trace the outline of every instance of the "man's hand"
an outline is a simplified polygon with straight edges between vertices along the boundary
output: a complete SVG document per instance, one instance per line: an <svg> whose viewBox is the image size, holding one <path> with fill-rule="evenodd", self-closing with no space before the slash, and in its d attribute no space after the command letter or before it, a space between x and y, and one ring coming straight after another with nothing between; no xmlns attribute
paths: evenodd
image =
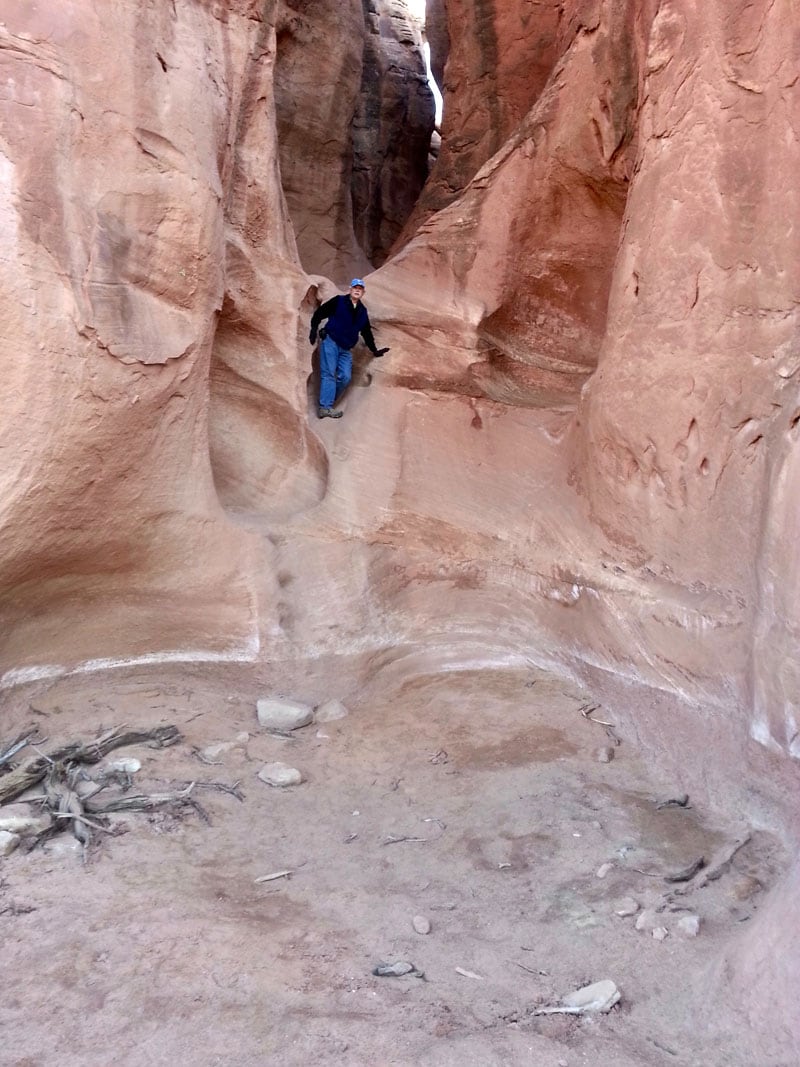
<svg viewBox="0 0 800 1067"><path fill-rule="evenodd" d="M386 348L379 349L373 352L374 358L379 358L383 356L390 351L390 347L384 347Z"/></svg>
<svg viewBox="0 0 800 1067"><path fill-rule="evenodd" d="M309 343L312 345L316 344L317 334L316 328L312 327L309 334Z"/></svg>

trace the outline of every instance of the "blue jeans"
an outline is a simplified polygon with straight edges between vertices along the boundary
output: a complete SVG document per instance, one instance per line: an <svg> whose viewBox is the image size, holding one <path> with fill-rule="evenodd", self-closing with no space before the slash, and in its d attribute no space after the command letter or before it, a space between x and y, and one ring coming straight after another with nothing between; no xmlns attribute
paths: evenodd
<svg viewBox="0 0 800 1067"><path fill-rule="evenodd" d="M333 406L337 398L346 388L352 378L352 359L351 352L347 349L341 348L330 336L326 336L320 343L320 383L319 406L323 408L329 408Z"/></svg>

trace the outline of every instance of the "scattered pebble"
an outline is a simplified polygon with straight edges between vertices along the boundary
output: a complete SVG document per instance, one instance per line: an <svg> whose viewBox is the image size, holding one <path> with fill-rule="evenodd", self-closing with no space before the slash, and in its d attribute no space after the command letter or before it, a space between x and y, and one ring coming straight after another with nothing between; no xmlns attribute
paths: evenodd
<svg viewBox="0 0 800 1067"><path fill-rule="evenodd" d="M235 749L244 747L250 739L250 733L243 732L238 734L233 741L220 742L207 746L201 750L202 757L208 760L217 760L221 756Z"/></svg>
<svg viewBox="0 0 800 1067"><path fill-rule="evenodd" d="M610 980L602 980L579 989L563 998L563 1002L565 1006L577 1008L585 1012L607 1012L619 1001L621 994L615 983Z"/></svg>
<svg viewBox="0 0 800 1067"><path fill-rule="evenodd" d="M7 857L17 848L20 842L20 837L16 834L6 830L0 831L0 857Z"/></svg>
<svg viewBox="0 0 800 1067"><path fill-rule="evenodd" d="M654 939L660 942L665 941L669 935L669 932L667 928L662 926L658 926L652 929L651 934Z"/></svg>
<svg viewBox="0 0 800 1067"><path fill-rule="evenodd" d="M677 930L680 935L685 938L693 938L698 935L700 928L700 917L695 914L691 914L682 917L676 925Z"/></svg>
<svg viewBox="0 0 800 1067"><path fill-rule="evenodd" d="M604 980L584 987L564 997L560 1005L537 1008L533 1010L533 1015L561 1014L581 1015L608 1012L620 1000L621 994L615 983L610 980Z"/></svg>
<svg viewBox="0 0 800 1067"><path fill-rule="evenodd" d="M265 765L258 773L258 779L274 787L282 788L300 784L304 779L302 773L297 769L279 762Z"/></svg>
<svg viewBox="0 0 800 1067"><path fill-rule="evenodd" d="M599 867L596 872L596 876L603 880L614 867L614 863L606 862Z"/></svg>
<svg viewBox="0 0 800 1067"><path fill-rule="evenodd" d="M620 900L617 904L614 910L616 915L622 917L629 917L635 915L639 910L639 903L633 898L627 897Z"/></svg>
<svg viewBox="0 0 800 1067"><path fill-rule="evenodd" d="M658 924L658 919L656 913L651 909L644 909L638 916L635 923L635 928L640 931L651 930L655 928Z"/></svg>
<svg viewBox="0 0 800 1067"><path fill-rule="evenodd" d="M387 977L398 977L407 975L413 977L424 978L424 973L417 969L415 965L406 961L398 961L391 963L381 962L373 968L372 974L376 976Z"/></svg>
<svg viewBox="0 0 800 1067"><path fill-rule="evenodd" d="M337 699L331 699L318 706L314 714L315 721L319 723L323 723L335 721L349 716L349 710L342 702Z"/></svg>
<svg viewBox="0 0 800 1067"><path fill-rule="evenodd" d="M455 970L456 973L464 977L481 981L483 980L483 976L471 971L465 969L460 967L456 967Z"/></svg>
<svg viewBox="0 0 800 1067"><path fill-rule="evenodd" d="M421 935L428 935L431 931L431 922L426 916L420 915L415 915L412 921L413 930Z"/></svg>
<svg viewBox="0 0 800 1067"><path fill-rule="evenodd" d="M122 773L133 774L141 770L141 763L138 759L131 757L116 760L108 764L109 769L113 771L117 771Z"/></svg>
<svg viewBox="0 0 800 1067"><path fill-rule="evenodd" d="M308 725L313 721L313 710L307 705L289 700L273 698L267 698L257 701L257 715L259 723L262 727L286 731L292 731Z"/></svg>
<svg viewBox="0 0 800 1067"><path fill-rule="evenodd" d="M25 805L9 805L3 807L0 819L0 831L7 831L13 834L38 834L48 829L52 821L49 815L31 815Z"/></svg>
<svg viewBox="0 0 800 1067"><path fill-rule="evenodd" d="M599 748L596 752L596 758L597 762L604 763L606 764L612 762L615 757L615 748L611 746L606 746Z"/></svg>

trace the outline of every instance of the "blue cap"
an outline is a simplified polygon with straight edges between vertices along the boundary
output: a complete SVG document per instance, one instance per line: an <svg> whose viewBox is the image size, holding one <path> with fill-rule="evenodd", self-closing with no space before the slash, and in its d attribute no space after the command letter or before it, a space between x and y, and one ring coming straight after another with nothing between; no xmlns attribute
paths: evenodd
<svg viewBox="0 0 800 1067"><path fill-rule="evenodd" d="M365 288L365 285L362 279L358 278L354 278L350 284L350 288L357 287Z"/></svg>

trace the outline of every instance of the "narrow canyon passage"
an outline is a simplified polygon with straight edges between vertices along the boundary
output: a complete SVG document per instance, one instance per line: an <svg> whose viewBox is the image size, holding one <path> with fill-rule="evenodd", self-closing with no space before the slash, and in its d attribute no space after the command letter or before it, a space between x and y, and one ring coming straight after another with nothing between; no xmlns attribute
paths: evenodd
<svg viewBox="0 0 800 1067"><path fill-rule="evenodd" d="M6 980L0 1035L1 1067L169 1064L536 1067L794 1067L800 1060L800 536L800 79L800 44L790 3L774 0L428 0L424 26L405 0L70 0L62 5L7 0L0 26L0 223L0 347L5 357L0 432L0 972ZM356 345L352 385L322 419L311 315L361 276L381 358ZM445 98L439 131L424 53ZM575 1004L594 983L594 1011Z"/></svg>

